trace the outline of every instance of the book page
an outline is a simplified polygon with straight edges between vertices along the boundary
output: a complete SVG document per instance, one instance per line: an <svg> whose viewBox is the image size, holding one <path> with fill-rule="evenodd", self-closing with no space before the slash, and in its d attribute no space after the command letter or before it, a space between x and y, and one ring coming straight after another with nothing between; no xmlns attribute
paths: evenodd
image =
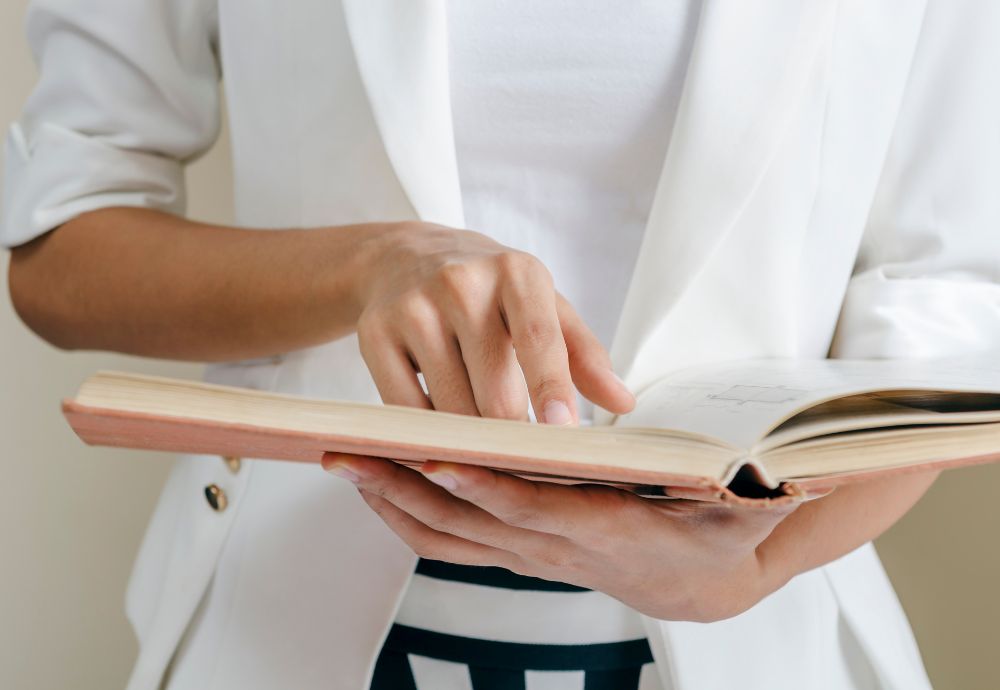
<svg viewBox="0 0 1000 690"><path fill-rule="evenodd" d="M821 403L797 414L774 429L754 448L756 454L788 444L830 434L904 426L935 426L1000 422L1000 394L926 392L922 391L887 391L852 395Z"/></svg>
<svg viewBox="0 0 1000 690"><path fill-rule="evenodd" d="M471 416L410 407L318 399L183 380L114 372L101 372L85 380L74 400L64 401L63 410L79 436L91 444L273 460L319 462L326 451L359 453L409 462L432 460L467 463L528 475L603 481L632 485L706 486L720 481L739 452L707 438L663 431L550 425Z"/></svg>
<svg viewBox="0 0 1000 690"><path fill-rule="evenodd" d="M988 357L941 360L814 360L780 359L747 360L700 366L671 373L639 393L635 411L618 418L614 424L632 427L660 427L707 435L744 449L750 449L776 427L799 412L825 401L856 394L886 390L903 391L1000 393L1000 353Z"/></svg>

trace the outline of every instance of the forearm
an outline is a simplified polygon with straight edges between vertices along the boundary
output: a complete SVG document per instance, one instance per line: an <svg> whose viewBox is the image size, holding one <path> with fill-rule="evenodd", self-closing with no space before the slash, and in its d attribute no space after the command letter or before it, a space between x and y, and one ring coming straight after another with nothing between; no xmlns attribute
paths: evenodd
<svg viewBox="0 0 1000 690"><path fill-rule="evenodd" d="M84 214L38 240L14 250L9 275L12 299L23 320L42 337L61 348L110 350L139 355L199 361L214 361L258 357L308 346L341 337L354 329L360 308L356 289L366 270L366 263L385 227L372 224L313 230L249 230L201 224L160 212L131 208L111 208Z"/></svg>
<svg viewBox="0 0 1000 690"><path fill-rule="evenodd" d="M768 591L775 591L794 576L833 561L879 536L910 510L937 478L938 472L925 472L842 486L829 495L804 504L778 525L770 535L758 548L758 555L763 565Z"/></svg>

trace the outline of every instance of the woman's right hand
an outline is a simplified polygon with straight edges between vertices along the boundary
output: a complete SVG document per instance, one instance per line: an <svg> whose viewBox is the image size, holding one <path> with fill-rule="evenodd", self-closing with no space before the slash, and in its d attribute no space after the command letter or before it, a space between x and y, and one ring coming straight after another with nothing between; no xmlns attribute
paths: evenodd
<svg viewBox="0 0 1000 690"><path fill-rule="evenodd" d="M384 402L489 417L527 420L529 399L539 421L559 425L577 423L576 389L594 403L614 413L626 413L634 404L634 398L613 371L607 351L565 299L555 290L550 273L536 257L500 244L479 233L423 223L403 223L389 227L379 241L380 248L358 288L360 311L357 329L362 354ZM416 374L422 373L430 397L425 394Z"/></svg>
<svg viewBox="0 0 1000 690"><path fill-rule="evenodd" d="M554 288L551 277L538 260L474 232L415 222L346 225L325 228L270 230L236 228L198 223L159 211L121 207L89 211L12 252L9 280L12 299L23 320L42 337L60 348L109 350L138 355L206 362L252 359L319 345L358 331L363 354L384 402L467 414L518 419L527 418L529 396L538 419L559 424L577 421L575 388L598 405L618 414L630 410L635 400L613 373L606 350ZM416 374L422 372L431 397L425 395Z"/></svg>

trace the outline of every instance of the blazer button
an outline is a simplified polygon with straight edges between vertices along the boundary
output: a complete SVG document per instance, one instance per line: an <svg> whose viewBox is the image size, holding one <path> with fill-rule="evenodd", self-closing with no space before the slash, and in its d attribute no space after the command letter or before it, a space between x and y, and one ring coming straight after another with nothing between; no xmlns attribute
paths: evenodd
<svg viewBox="0 0 1000 690"><path fill-rule="evenodd" d="M224 462L228 468L233 474L237 474L241 468L241 458L232 456L224 456L223 459Z"/></svg>
<svg viewBox="0 0 1000 690"><path fill-rule="evenodd" d="M228 500L224 491L217 485L213 483L205 487L204 492L205 497L208 503L214 511L221 512L225 510L228 504Z"/></svg>

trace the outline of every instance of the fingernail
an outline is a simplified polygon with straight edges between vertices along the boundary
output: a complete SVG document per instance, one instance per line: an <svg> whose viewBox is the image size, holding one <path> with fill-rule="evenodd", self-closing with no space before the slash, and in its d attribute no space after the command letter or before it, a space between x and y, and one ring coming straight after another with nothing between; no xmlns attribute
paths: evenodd
<svg viewBox="0 0 1000 690"><path fill-rule="evenodd" d="M546 404L543 411L543 420L545 424L558 425L567 425L572 424L573 420L568 406L564 403L554 399Z"/></svg>
<svg viewBox="0 0 1000 690"><path fill-rule="evenodd" d="M429 481L442 487L449 491L455 491L458 487L458 481L454 475L444 472L438 472L436 473L429 473L425 475Z"/></svg>
<svg viewBox="0 0 1000 690"><path fill-rule="evenodd" d="M361 479L359 475L344 465L333 465L328 470L329 473L347 480L355 484L359 483Z"/></svg>

